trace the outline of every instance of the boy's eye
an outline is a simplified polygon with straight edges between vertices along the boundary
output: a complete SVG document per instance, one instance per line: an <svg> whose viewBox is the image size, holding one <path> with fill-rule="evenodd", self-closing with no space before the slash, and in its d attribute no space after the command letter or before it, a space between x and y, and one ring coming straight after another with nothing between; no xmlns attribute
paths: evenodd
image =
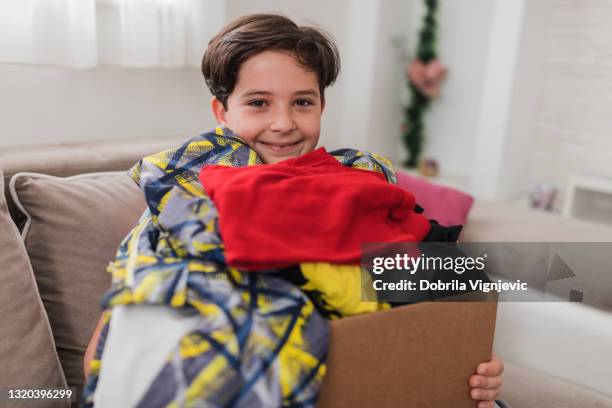
<svg viewBox="0 0 612 408"><path fill-rule="evenodd" d="M294 102L299 106L305 107L313 105L313 102L307 99L300 99Z"/></svg>
<svg viewBox="0 0 612 408"><path fill-rule="evenodd" d="M255 100L253 101L248 102L249 107L250 106L257 107L263 107L266 105L266 101L264 100Z"/></svg>

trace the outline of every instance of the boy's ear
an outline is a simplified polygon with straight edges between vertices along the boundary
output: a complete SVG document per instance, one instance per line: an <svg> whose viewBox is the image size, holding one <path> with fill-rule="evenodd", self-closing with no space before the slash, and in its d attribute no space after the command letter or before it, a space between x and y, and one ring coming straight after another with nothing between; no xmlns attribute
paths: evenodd
<svg viewBox="0 0 612 408"><path fill-rule="evenodd" d="M227 112L225 108L221 102L214 95L211 100L211 106L212 112L216 119L219 124L225 124L226 122L226 114Z"/></svg>

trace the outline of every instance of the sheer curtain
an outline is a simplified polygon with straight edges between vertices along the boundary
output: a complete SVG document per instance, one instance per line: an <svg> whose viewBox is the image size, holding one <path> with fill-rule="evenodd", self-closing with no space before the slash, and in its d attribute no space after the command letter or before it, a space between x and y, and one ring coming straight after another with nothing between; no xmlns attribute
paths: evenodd
<svg viewBox="0 0 612 408"><path fill-rule="evenodd" d="M81 68L95 67L100 64L124 66L151 67L172 67L199 66L203 51L212 35L220 29L224 21L225 0L2 0L0 11L0 62L14 63L47 64Z"/></svg>

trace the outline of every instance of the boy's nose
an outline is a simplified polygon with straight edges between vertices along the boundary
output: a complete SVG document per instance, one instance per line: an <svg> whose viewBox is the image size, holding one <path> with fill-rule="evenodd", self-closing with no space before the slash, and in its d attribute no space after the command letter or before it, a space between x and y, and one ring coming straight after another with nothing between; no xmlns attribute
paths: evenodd
<svg viewBox="0 0 612 408"><path fill-rule="evenodd" d="M271 124L270 129L275 132L282 133L288 133L296 128L296 124L290 112L280 112L274 116Z"/></svg>

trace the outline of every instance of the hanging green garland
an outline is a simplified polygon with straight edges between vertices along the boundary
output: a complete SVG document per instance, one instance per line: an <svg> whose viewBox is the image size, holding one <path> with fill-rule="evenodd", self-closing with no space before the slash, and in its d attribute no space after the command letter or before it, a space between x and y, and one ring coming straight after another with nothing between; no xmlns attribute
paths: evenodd
<svg viewBox="0 0 612 408"><path fill-rule="evenodd" d="M413 168L417 166L423 146L424 136L424 115L431 103L431 99L438 94L440 83L447 71L437 59L436 42L437 21L435 17L438 5L438 0L424 0L426 11L423 21L423 26L420 31L416 57L411 63L407 72L408 84L411 94L410 104L405 109L405 119L402 127L403 131L402 138L410 156L403 164L408 167Z"/></svg>

